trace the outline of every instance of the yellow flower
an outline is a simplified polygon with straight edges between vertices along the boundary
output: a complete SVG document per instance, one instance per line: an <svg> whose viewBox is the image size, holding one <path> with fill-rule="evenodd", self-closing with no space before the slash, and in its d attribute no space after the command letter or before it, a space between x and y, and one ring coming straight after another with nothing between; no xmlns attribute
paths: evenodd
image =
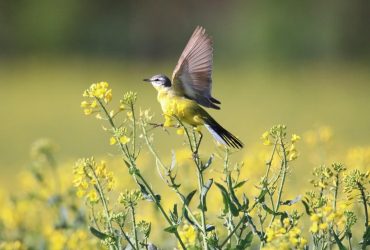
<svg viewBox="0 0 370 250"><path fill-rule="evenodd" d="M82 101L81 103L81 107L84 108L88 107L88 105L89 105L87 101Z"/></svg>
<svg viewBox="0 0 370 250"><path fill-rule="evenodd" d="M188 247L195 246L197 237L197 233L195 229L187 224L183 226L183 227L179 232L179 234L181 238L182 239L184 244Z"/></svg>
<svg viewBox="0 0 370 250"><path fill-rule="evenodd" d="M271 141L269 139L269 135L270 135L269 131L266 131L262 134L261 138L263 141L263 145L267 145L265 146L271 145Z"/></svg>
<svg viewBox="0 0 370 250"><path fill-rule="evenodd" d="M291 161L292 161L298 158L298 154L294 151L290 153L289 156L288 160Z"/></svg>
<svg viewBox="0 0 370 250"><path fill-rule="evenodd" d="M87 109L89 108L85 109L84 108L84 113L85 115L89 115L92 114L92 109Z"/></svg>
<svg viewBox="0 0 370 250"><path fill-rule="evenodd" d="M291 142L294 143L300 140L301 138L301 137L295 134L293 134L291 138Z"/></svg>
<svg viewBox="0 0 370 250"><path fill-rule="evenodd" d="M103 119L100 113L97 113L95 117L95 118L99 120Z"/></svg>
<svg viewBox="0 0 370 250"><path fill-rule="evenodd" d="M110 140L110 145L112 145L116 144L116 139L113 137L111 137Z"/></svg>
<svg viewBox="0 0 370 250"><path fill-rule="evenodd" d="M314 215L311 215L310 220L314 222L320 221L319 220L320 218L321 217L316 214L312 214Z"/></svg>
<svg viewBox="0 0 370 250"><path fill-rule="evenodd" d="M130 142L130 138L126 136L121 136L120 138L120 142L123 144L128 144L126 143Z"/></svg>
<svg viewBox="0 0 370 250"><path fill-rule="evenodd" d="M100 200L99 199L98 195L95 190L91 190L88 194L87 197L90 203L96 203Z"/></svg>
<svg viewBox="0 0 370 250"><path fill-rule="evenodd" d="M317 233L319 229L318 227L318 223L316 222L315 222L311 225L310 230L312 233Z"/></svg>
<svg viewBox="0 0 370 250"><path fill-rule="evenodd" d="M184 128L180 127L182 128L177 129L176 133L179 135L183 135L184 133Z"/></svg>
<svg viewBox="0 0 370 250"><path fill-rule="evenodd" d="M110 89L106 91L104 98L105 103L107 103L111 101L112 99L112 89Z"/></svg>
<svg viewBox="0 0 370 250"><path fill-rule="evenodd" d="M319 226L320 229L322 230L326 230L328 228L328 224L326 223L321 223Z"/></svg>
<svg viewBox="0 0 370 250"><path fill-rule="evenodd" d="M97 106L97 102L95 99L90 105L91 108L96 108Z"/></svg>
<svg viewBox="0 0 370 250"><path fill-rule="evenodd" d="M285 226L286 228L290 226L290 222L289 218L285 218L283 221L284 228Z"/></svg>

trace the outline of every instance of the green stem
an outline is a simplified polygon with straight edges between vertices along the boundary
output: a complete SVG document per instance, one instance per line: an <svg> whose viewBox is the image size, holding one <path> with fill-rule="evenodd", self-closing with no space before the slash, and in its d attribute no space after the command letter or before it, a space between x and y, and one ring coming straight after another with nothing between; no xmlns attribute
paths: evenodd
<svg viewBox="0 0 370 250"><path fill-rule="evenodd" d="M365 233L368 229L369 225L368 226L369 220L368 215L367 200L366 195L364 189L364 188L361 183L357 183L358 186L361 194L361 197L364 208L365 218Z"/></svg>
<svg viewBox="0 0 370 250"><path fill-rule="evenodd" d="M170 226L174 226L160 203L157 199L154 192L153 191L142 175L138 172L134 175L133 176L135 181L138 183L138 182L135 176L139 177L139 178L149 193L152 199L161 212L165 219L169 224ZM116 138L123 156L127 158L129 160L130 166L136 169L137 169L136 165L130 154L130 152L126 152L124 146L119 140L119 138ZM110 116L107 110L104 105L99 98L96 98L96 99L102 108L103 111L108 121L113 129L117 129L113 120ZM183 249L187 249L186 248L177 230L174 233L180 244Z"/></svg>
<svg viewBox="0 0 370 250"><path fill-rule="evenodd" d="M120 229L122 234L128 243L134 250L138 249L139 248L135 248L135 246L131 241L124 231L122 226L118 223L116 224L118 225Z"/></svg>
<svg viewBox="0 0 370 250"><path fill-rule="evenodd" d="M106 219L107 220L109 232L112 234L114 233L113 227L111 222L111 218L107 203L101 184L92 166L90 164L89 167L93 175L96 182L96 183L94 186L99 195L101 201L103 205L104 210Z"/></svg>
<svg viewBox="0 0 370 250"><path fill-rule="evenodd" d="M204 233L201 226L196 218L190 208L185 202L184 195L182 195L178 188L174 184L176 183L171 183L173 189L179 197L186 209L191 218L198 228L199 229L201 229L201 232ZM168 171L166 167L164 165L158 154L154 149L152 144L150 142L147 135L147 131L146 131L143 123L142 122L142 126L144 138L149 150L157 161L163 170Z"/></svg>
<svg viewBox="0 0 370 250"><path fill-rule="evenodd" d="M136 158L136 119L134 107L133 103L131 101L130 105L131 104L132 119L133 135L132 150L134 158Z"/></svg>
<svg viewBox="0 0 370 250"><path fill-rule="evenodd" d="M131 210L132 222L132 229L134 236L135 241L136 249L139 249L139 243L137 233L136 226L135 211L133 205L131 205L130 210Z"/></svg>
<svg viewBox="0 0 370 250"><path fill-rule="evenodd" d="M241 218L237 225L234 228L228 235L226 239L223 241L219 247L221 250L225 244L230 240L233 234L235 234L236 230L242 225L245 220L244 221L244 216L243 214L243 218Z"/></svg>
<svg viewBox="0 0 370 250"><path fill-rule="evenodd" d="M280 138L280 143L282 150L283 156L281 164L282 179L281 180L278 192L278 195L276 203L276 209L274 210L274 214L269 225L271 226L273 222L280 207L280 204L284 186L286 178L287 170L287 164L286 151L284 143L282 138Z"/></svg>
<svg viewBox="0 0 370 250"><path fill-rule="evenodd" d="M187 136L191 151L192 151L193 157L194 162L196 166L198 180L199 198L199 199L201 203L201 224L203 232L203 249L207 250L208 248L207 238L206 225L206 218L203 204L202 203L202 196L201 196L203 185L204 187L204 182L202 168L198 152L199 147L202 140L202 135L200 132L200 137L198 142L195 133L193 133L193 141L189 133L187 128L184 125L179 119L177 119L179 122L183 127ZM193 145L194 142L194 147Z"/></svg>
<svg viewBox="0 0 370 250"><path fill-rule="evenodd" d="M333 208L335 212L336 210L337 200L339 185L339 174L336 175L335 184L334 197L333 204Z"/></svg>

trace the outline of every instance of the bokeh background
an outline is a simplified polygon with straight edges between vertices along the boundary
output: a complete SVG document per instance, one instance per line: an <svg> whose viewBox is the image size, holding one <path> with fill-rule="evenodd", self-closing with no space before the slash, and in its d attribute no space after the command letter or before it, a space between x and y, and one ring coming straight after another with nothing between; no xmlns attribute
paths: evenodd
<svg viewBox="0 0 370 250"><path fill-rule="evenodd" d="M274 124L285 123L292 132L301 134L308 130L322 126L330 126L335 135L336 152L344 152L348 147L369 145L370 133L370 2L366 0L308 1L194 1L78 1L74 0L54 1L45 0L33 1L13 1L1 0L0 5L0 125L0 164L2 184L12 187L18 171L29 163L29 145L41 136L51 138L59 145L58 160L73 160L81 156L102 155L116 151L108 145L108 137L100 128L99 123L82 115L80 104L82 91L92 83L103 80L112 84L115 102L126 91L131 90L139 92L139 105L145 108L150 107L157 115L158 121L162 120L154 89L141 82L142 78L158 73L170 75L182 50L196 25L203 25L214 39L214 96L222 101L222 111L210 111L218 121L242 139L246 145L246 151L239 153L238 157L243 158L248 149L259 143L260 134ZM182 146L182 139L172 135L161 135L168 143L158 145L165 152ZM305 165L303 160L296 165Z"/></svg>

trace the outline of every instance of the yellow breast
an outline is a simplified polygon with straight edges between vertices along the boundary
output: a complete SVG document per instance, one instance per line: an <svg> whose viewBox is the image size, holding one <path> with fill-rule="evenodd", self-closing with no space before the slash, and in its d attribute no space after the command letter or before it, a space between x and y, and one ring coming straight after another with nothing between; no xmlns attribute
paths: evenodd
<svg viewBox="0 0 370 250"><path fill-rule="evenodd" d="M161 105L162 110L165 116L171 117L175 116L183 122L185 122L193 126L198 126L204 124L202 117L203 117L203 109L195 102L184 97L177 96L170 93L166 91L159 91L157 98Z"/></svg>

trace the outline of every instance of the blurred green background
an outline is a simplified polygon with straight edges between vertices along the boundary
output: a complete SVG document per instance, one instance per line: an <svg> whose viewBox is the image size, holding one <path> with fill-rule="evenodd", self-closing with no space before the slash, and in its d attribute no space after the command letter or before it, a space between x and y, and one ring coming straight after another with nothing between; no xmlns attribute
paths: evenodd
<svg viewBox="0 0 370 250"><path fill-rule="evenodd" d="M203 25L214 39L214 96L222 101L222 111L210 111L218 121L241 138L247 146L258 143L261 133L276 123L286 123L291 130L299 134L319 124L329 125L334 129L339 147L355 145L368 145L370 137L370 0L307 1L194 1L128 1L66 0L62 1L2 0L0 4L0 114L1 118L0 143L0 166L4 183L11 183L18 169L27 164L29 146L36 139L43 137L51 138L60 145L58 156L62 159L74 159L81 156L100 155L114 151L108 145L108 137L100 129L99 122L83 116L79 105L82 98L82 91L92 83L104 80L112 84L114 101L118 101L124 91L133 90L139 92L139 105L145 108L150 107L157 114L156 119L162 120L154 89L142 83L141 79L160 72L170 75L182 50L196 25ZM170 140L171 144L161 145L163 150L179 147L183 141L172 132L171 136L161 135L166 140Z"/></svg>

